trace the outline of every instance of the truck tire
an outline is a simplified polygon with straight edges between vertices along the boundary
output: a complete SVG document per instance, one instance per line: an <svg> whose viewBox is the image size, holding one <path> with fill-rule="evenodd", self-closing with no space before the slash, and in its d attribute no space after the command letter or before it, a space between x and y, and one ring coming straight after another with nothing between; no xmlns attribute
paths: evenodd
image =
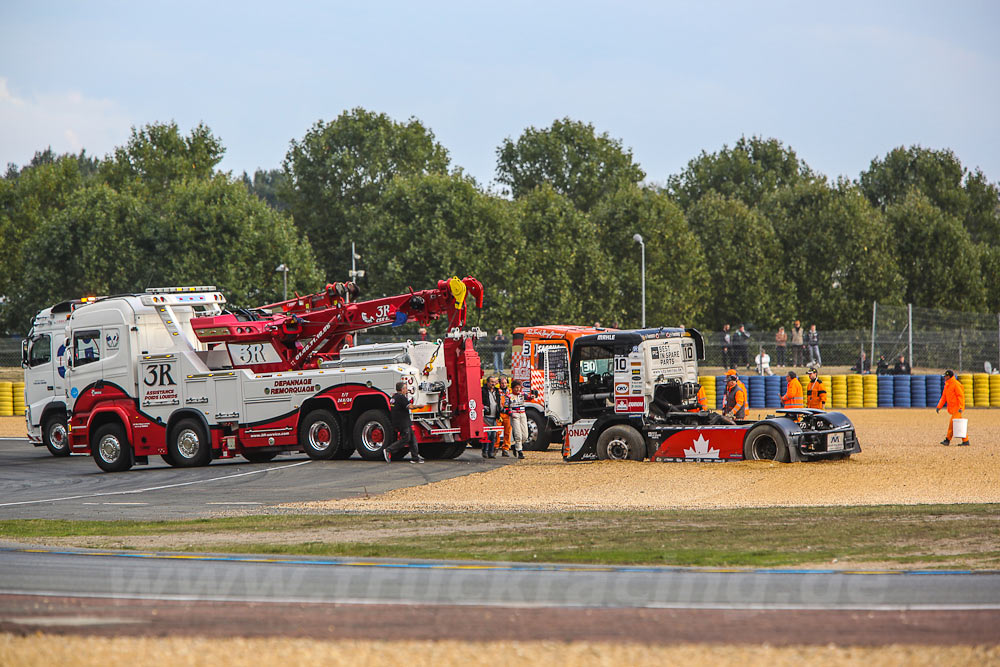
<svg viewBox="0 0 1000 667"><path fill-rule="evenodd" d="M176 463L171 455L168 453L161 455L161 458L164 462L173 467L176 467Z"/></svg>
<svg viewBox="0 0 1000 667"><path fill-rule="evenodd" d="M769 424L759 424L751 429L747 435L744 445L744 460L771 460L784 463L789 463L790 459L787 442L785 436L780 430Z"/></svg>
<svg viewBox="0 0 1000 667"><path fill-rule="evenodd" d="M244 449L241 453L242 456L252 463L265 463L271 461L278 455L279 451L261 451L258 449Z"/></svg>
<svg viewBox="0 0 1000 667"><path fill-rule="evenodd" d="M629 425L616 425L608 428L599 435L597 446L597 455L599 460L625 460L642 461L645 457L645 443L640 433Z"/></svg>
<svg viewBox="0 0 1000 667"><path fill-rule="evenodd" d="M548 421L542 414L535 410L526 410L528 437L526 441L523 445L523 449L530 451L545 451L549 448L550 442L550 434L548 430Z"/></svg>
<svg viewBox="0 0 1000 667"><path fill-rule="evenodd" d="M326 409L315 409L308 413L300 423L298 440L301 447L310 458L316 460L328 460L334 458L341 446L341 431L339 423L335 415Z"/></svg>
<svg viewBox="0 0 1000 667"><path fill-rule="evenodd" d="M133 464L133 453L123 427L118 422L111 422L98 427L91 438L91 447L92 455L99 468L106 472L121 472L130 469Z"/></svg>
<svg viewBox="0 0 1000 667"><path fill-rule="evenodd" d="M43 443L53 457L66 457L70 455L67 424L64 416L52 415L45 419L42 430Z"/></svg>
<svg viewBox="0 0 1000 667"><path fill-rule="evenodd" d="M176 467L195 467L208 465L211 460L211 444L200 422L192 418L183 418L177 422L171 430L168 445L168 453Z"/></svg>
<svg viewBox="0 0 1000 667"><path fill-rule="evenodd" d="M355 447L351 444L342 440L341 444L333 458L335 460L345 460L350 459L355 452Z"/></svg>
<svg viewBox="0 0 1000 667"><path fill-rule="evenodd" d="M356 419L353 431L353 444L363 459L368 460L384 460L382 449L392 443L394 433L389 415L385 410L373 409L363 413Z"/></svg>
<svg viewBox="0 0 1000 667"><path fill-rule="evenodd" d="M452 443L445 455L444 458L449 459L454 459L460 457L464 453L468 446L464 440L460 442Z"/></svg>
<svg viewBox="0 0 1000 667"><path fill-rule="evenodd" d="M451 443L431 443L419 446L420 456L428 460L438 460L448 458L447 455L451 450Z"/></svg>

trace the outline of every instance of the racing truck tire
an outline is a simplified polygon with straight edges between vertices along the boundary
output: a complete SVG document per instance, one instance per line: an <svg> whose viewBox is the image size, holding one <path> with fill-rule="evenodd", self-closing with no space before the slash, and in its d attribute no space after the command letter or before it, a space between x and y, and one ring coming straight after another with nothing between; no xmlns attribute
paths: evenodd
<svg viewBox="0 0 1000 667"><path fill-rule="evenodd" d="M100 469L106 472L122 472L132 468L134 461L132 450L123 427L118 422L111 422L98 427L91 438L91 449L94 460Z"/></svg>
<svg viewBox="0 0 1000 667"><path fill-rule="evenodd" d="M169 453L161 455L161 458L164 462L173 467L176 467L177 465L175 461L171 455Z"/></svg>
<svg viewBox="0 0 1000 667"><path fill-rule="evenodd" d="M361 414L355 421L353 432L353 443L362 458L371 461L384 460L382 449L392 443L394 433L389 415L385 410L377 409L372 409Z"/></svg>
<svg viewBox="0 0 1000 667"><path fill-rule="evenodd" d="M438 460L446 458L446 455L450 450L451 443L427 443L429 444L419 445L419 455L428 460Z"/></svg>
<svg viewBox="0 0 1000 667"><path fill-rule="evenodd" d="M544 451L548 450L550 443L550 435L548 431L547 419L536 410L526 410L527 423L528 429L528 438L523 445L523 450L534 451Z"/></svg>
<svg viewBox="0 0 1000 667"><path fill-rule="evenodd" d="M446 453L444 457L446 459L454 459L460 457L464 453L467 448L467 442L462 441L460 442L452 443L450 449Z"/></svg>
<svg viewBox="0 0 1000 667"><path fill-rule="evenodd" d="M599 460L623 460L642 461L645 457L645 443L640 433L630 426L619 424L608 428L600 434L597 444L597 455Z"/></svg>
<svg viewBox="0 0 1000 667"><path fill-rule="evenodd" d="M258 449L244 449L241 453L242 456L252 463L265 463L271 461L278 455L279 451L261 451Z"/></svg>
<svg viewBox="0 0 1000 667"><path fill-rule="evenodd" d="M341 430L336 415L325 409L315 409L308 413L300 423L298 439L300 447L312 460L329 460L335 457L342 445Z"/></svg>
<svg viewBox="0 0 1000 667"><path fill-rule="evenodd" d="M68 431L66 420L65 418L57 415L52 415L45 419L42 429L42 433L43 443L53 457L68 457L71 453L69 446Z"/></svg>
<svg viewBox="0 0 1000 667"><path fill-rule="evenodd" d="M177 422L171 430L168 442L168 454L174 461L173 465L184 468L204 466L209 464L211 460L211 444L201 423L193 418L183 418Z"/></svg>
<svg viewBox="0 0 1000 667"><path fill-rule="evenodd" d="M777 428L769 424L761 424L754 426L748 433L744 445L744 460L771 460L784 463L790 462L790 455L787 441L784 434Z"/></svg>

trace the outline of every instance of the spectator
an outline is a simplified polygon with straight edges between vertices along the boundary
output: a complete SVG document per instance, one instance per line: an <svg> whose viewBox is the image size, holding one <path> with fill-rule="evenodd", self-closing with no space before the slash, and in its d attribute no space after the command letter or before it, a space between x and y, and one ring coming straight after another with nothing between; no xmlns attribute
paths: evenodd
<svg viewBox="0 0 1000 667"><path fill-rule="evenodd" d="M778 330L775 336L776 364L778 366L784 367L786 364L786 351L788 336L783 326L779 326Z"/></svg>
<svg viewBox="0 0 1000 667"><path fill-rule="evenodd" d="M509 346L509 343L507 339L503 334L502 329L498 329L493 340L492 339L494 369L498 372L503 372L503 362L504 354Z"/></svg>
<svg viewBox="0 0 1000 667"><path fill-rule="evenodd" d="M885 359L884 355L880 354L877 364L876 374L881 375L885 375L889 374L889 370L887 362Z"/></svg>
<svg viewBox="0 0 1000 667"><path fill-rule="evenodd" d="M826 400L826 391L821 380L818 377L818 369L810 367L808 371L809 382L806 391L807 403L806 407L817 409L824 409Z"/></svg>
<svg viewBox="0 0 1000 667"><path fill-rule="evenodd" d="M426 328L420 327L418 331L419 341L428 341L428 333Z"/></svg>
<svg viewBox="0 0 1000 667"><path fill-rule="evenodd" d="M871 369L870 364L870 360L867 359L863 349L860 353L860 357L852 369L854 371L859 374L870 374Z"/></svg>
<svg viewBox="0 0 1000 667"><path fill-rule="evenodd" d="M750 368L748 353L750 334L747 333L742 323L734 336L733 346L737 355L737 364L746 368Z"/></svg>
<svg viewBox="0 0 1000 667"><path fill-rule="evenodd" d="M391 424L396 434L396 438L394 442L382 449L387 464L392 461L393 456L405 448L409 448L411 457L411 463L423 463L424 459L419 454L418 444L413 436L410 409L410 400L408 396L410 392L405 382L401 381L395 384L396 393L390 399L391 408L390 413Z"/></svg>
<svg viewBox="0 0 1000 667"><path fill-rule="evenodd" d="M794 371L789 371L787 374L788 381L786 393L781 398L781 403L784 408L800 408L804 407L803 396L803 390L801 384Z"/></svg>
<svg viewBox="0 0 1000 667"><path fill-rule="evenodd" d="M804 332L799 320L795 320L791 332L791 342L794 361L794 366L797 367L801 366L803 352L805 348L804 343Z"/></svg>
<svg viewBox="0 0 1000 667"><path fill-rule="evenodd" d="M727 322L723 327L721 334L722 365L725 370L733 367L732 342L732 338L730 332L730 326Z"/></svg>
<svg viewBox="0 0 1000 667"><path fill-rule="evenodd" d="M764 348L760 348L759 354L755 357L755 362L758 375L774 375L774 374L770 367L770 357Z"/></svg>
<svg viewBox="0 0 1000 667"><path fill-rule="evenodd" d="M906 362L905 355L900 355L899 359L894 366L893 371L893 375L911 375L911 369L910 364Z"/></svg>
<svg viewBox="0 0 1000 667"><path fill-rule="evenodd" d="M527 419L524 404L524 400L523 385L521 380L516 379L511 383L510 402L509 402L514 451L514 456L518 459L523 459L523 444L527 441L528 435Z"/></svg>
<svg viewBox="0 0 1000 667"><path fill-rule="evenodd" d="M807 336L806 340L808 347L810 363L811 366L819 367L822 366L819 344L819 335L815 324L811 324Z"/></svg>
<svg viewBox="0 0 1000 667"><path fill-rule="evenodd" d="M949 425L945 439L940 444L948 446L953 435L954 420L963 418L965 404L963 387L956 379L953 371L949 369L944 372L945 382L942 395L936 407L936 413L945 406L950 416ZM970 444L967 434L958 446L966 446Z"/></svg>
<svg viewBox="0 0 1000 667"><path fill-rule="evenodd" d="M484 422L488 426L496 426L498 418L500 414L501 400L497 386L497 379L494 375L487 378L482 391L482 405ZM486 438L482 444L482 458L495 458L497 432L492 430L487 432Z"/></svg>

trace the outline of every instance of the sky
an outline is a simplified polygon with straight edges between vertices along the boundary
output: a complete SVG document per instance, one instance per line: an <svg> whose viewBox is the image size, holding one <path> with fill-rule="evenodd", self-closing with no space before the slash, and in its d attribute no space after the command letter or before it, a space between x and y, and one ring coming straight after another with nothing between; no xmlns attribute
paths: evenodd
<svg viewBox="0 0 1000 667"><path fill-rule="evenodd" d="M496 147L532 126L542 129L561 117L586 122L629 148L651 182L662 184L703 151L714 152L746 135L777 138L820 174L853 178L894 147L915 145L953 150L967 168L981 168L991 182L1000 182L1000 3L988 1L738 2L592 1L416 2L226 2L222 0L144 2L1 0L0 5L0 165L27 163L38 149L104 155L127 142L132 126L175 121L185 133L203 121L227 147L220 169L234 172L279 168L292 140L302 138L313 124L359 106L401 120L417 117L449 152L452 162L486 186L495 179Z"/></svg>

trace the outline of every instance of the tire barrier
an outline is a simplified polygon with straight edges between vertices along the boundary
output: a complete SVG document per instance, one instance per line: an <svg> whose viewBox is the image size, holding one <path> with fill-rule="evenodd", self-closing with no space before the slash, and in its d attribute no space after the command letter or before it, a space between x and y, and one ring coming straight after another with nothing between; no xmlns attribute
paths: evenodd
<svg viewBox="0 0 1000 667"><path fill-rule="evenodd" d="M929 407L936 407L941 397L943 389L943 378L939 375L925 375L926 385L926 402Z"/></svg>
<svg viewBox="0 0 1000 667"><path fill-rule="evenodd" d="M784 394L780 391L780 375L765 376L765 407L781 408L781 403L780 397Z"/></svg>
<svg viewBox="0 0 1000 667"><path fill-rule="evenodd" d="M893 396L893 376L883 375L877 377L877 403L878 407L894 407Z"/></svg>
<svg viewBox="0 0 1000 667"><path fill-rule="evenodd" d="M0 416L13 416L14 414L12 382L8 381L0 381Z"/></svg>
<svg viewBox="0 0 1000 667"><path fill-rule="evenodd" d="M725 376L717 376L715 385L716 389L716 401L715 403L716 409L722 409L722 403L725 392L725 385L726 383Z"/></svg>
<svg viewBox="0 0 1000 667"><path fill-rule="evenodd" d="M891 376L893 380L893 397L894 407L911 407L910 376L904 375L897 376Z"/></svg>
<svg viewBox="0 0 1000 667"><path fill-rule="evenodd" d="M846 375L847 387L847 407L852 408L864 408L864 403L863 380L861 375Z"/></svg>
<svg viewBox="0 0 1000 667"><path fill-rule="evenodd" d="M748 399L748 406L755 408L766 407L766 385L764 376L749 376L745 384L747 385Z"/></svg>
<svg viewBox="0 0 1000 667"><path fill-rule="evenodd" d="M25 413L25 393L24 395L25 386L25 382L12 382L12 393L13 411L16 416L23 416Z"/></svg>
<svg viewBox="0 0 1000 667"><path fill-rule="evenodd" d="M909 376L910 388L910 406L922 408L927 407L926 396L927 398L926 381L922 376Z"/></svg>
<svg viewBox="0 0 1000 667"><path fill-rule="evenodd" d="M847 385L847 376L843 375L836 375L832 377L831 385L828 389L830 401L830 406L834 408L842 408L847 407L848 403L847 398L848 394Z"/></svg>
<svg viewBox="0 0 1000 667"><path fill-rule="evenodd" d="M978 373L973 375L974 397L974 402L967 397L966 402L967 406L980 407L990 407L990 375L985 373Z"/></svg>
<svg viewBox="0 0 1000 667"><path fill-rule="evenodd" d="M698 381L705 393L706 397L706 402L709 407L716 405L716 380L715 376L699 376Z"/></svg>
<svg viewBox="0 0 1000 667"><path fill-rule="evenodd" d="M878 408L878 376L870 374L863 376L863 403L865 408Z"/></svg>
<svg viewBox="0 0 1000 667"><path fill-rule="evenodd" d="M781 375L779 381L779 399L780 401L780 396L784 396L787 392L788 379L787 375Z"/></svg>
<svg viewBox="0 0 1000 667"><path fill-rule="evenodd" d="M993 407L1000 407L1000 374L992 374L989 378L990 406Z"/></svg>
<svg viewBox="0 0 1000 667"><path fill-rule="evenodd" d="M959 374L957 377L958 381L962 384L964 391L964 398L966 407L974 407L974 402L975 392L973 376L972 374Z"/></svg>

